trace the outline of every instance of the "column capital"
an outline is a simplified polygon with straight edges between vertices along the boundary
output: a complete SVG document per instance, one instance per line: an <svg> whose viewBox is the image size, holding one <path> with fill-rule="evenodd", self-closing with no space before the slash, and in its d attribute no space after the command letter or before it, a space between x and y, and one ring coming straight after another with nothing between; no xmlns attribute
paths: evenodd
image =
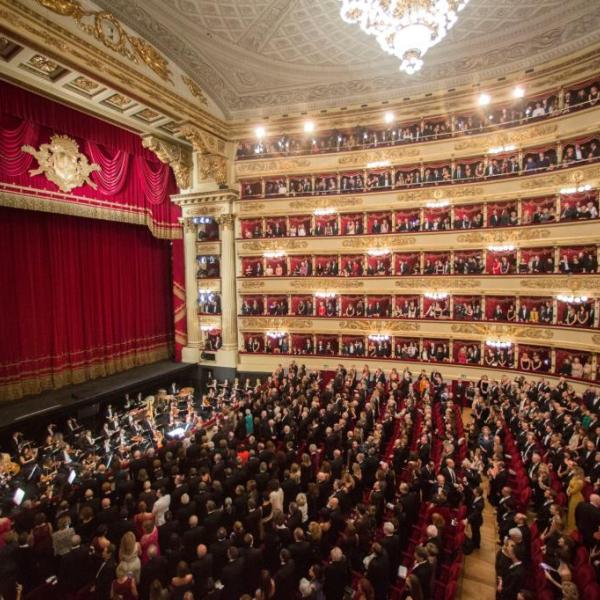
<svg viewBox="0 0 600 600"><path fill-rule="evenodd" d="M192 217L181 217L183 218L179 218L179 221L182 225L185 233L189 234L194 233L195 235L196 231L196 225Z"/></svg>
<svg viewBox="0 0 600 600"><path fill-rule="evenodd" d="M215 220L216 220L218 224L224 228L224 229L233 227L234 219L234 215L230 213L225 213L227 214L222 214L217 216Z"/></svg>
<svg viewBox="0 0 600 600"><path fill-rule="evenodd" d="M160 161L170 166L174 173L178 187L181 189L187 189L191 187L192 164L192 153L190 149L183 146L163 139L153 135L146 135L142 137L142 146L152 151L158 157Z"/></svg>

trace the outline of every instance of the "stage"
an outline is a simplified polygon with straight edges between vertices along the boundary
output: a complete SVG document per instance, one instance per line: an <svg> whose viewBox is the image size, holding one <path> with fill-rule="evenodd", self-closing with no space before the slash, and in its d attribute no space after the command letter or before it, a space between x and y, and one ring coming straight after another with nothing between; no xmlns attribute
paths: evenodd
<svg viewBox="0 0 600 600"><path fill-rule="evenodd" d="M112 403L117 404L123 401L126 393L133 397L139 392L145 395L153 393L161 387L167 388L172 381L182 386L198 387L201 380L201 369L197 364L178 363L170 361L163 361L132 369L104 378L97 379L80 384L46 392L39 395L0 404L0 430L3 434L32 427L45 426L51 419L56 420L76 415L80 420L94 417L105 404Z"/></svg>

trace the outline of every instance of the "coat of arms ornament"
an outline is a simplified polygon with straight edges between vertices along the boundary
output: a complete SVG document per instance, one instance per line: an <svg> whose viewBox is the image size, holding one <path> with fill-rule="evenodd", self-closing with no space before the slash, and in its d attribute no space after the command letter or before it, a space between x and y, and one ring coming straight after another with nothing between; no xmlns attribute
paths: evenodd
<svg viewBox="0 0 600 600"><path fill-rule="evenodd" d="M92 172L101 170L100 166L94 163L90 164L86 156L79 152L79 147L76 141L64 135L53 135L49 143L41 145L38 151L31 146L25 144L21 149L35 157L39 165L37 169L30 170L30 175L33 176L44 173L47 179L55 184L64 192L68 192L87 183L91 187L96 189L96 184L89 178Z"/></svg>

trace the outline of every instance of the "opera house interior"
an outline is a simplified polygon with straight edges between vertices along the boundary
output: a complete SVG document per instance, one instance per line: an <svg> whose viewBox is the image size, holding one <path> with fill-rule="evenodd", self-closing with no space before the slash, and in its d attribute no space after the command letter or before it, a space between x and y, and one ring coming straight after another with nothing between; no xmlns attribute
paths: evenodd
<svg viewBox="0 0 600 600"><path fill-rule="evenodd" d="M600 600L600 1L596 0L36 0L0 0L0 600Z"/></svg>

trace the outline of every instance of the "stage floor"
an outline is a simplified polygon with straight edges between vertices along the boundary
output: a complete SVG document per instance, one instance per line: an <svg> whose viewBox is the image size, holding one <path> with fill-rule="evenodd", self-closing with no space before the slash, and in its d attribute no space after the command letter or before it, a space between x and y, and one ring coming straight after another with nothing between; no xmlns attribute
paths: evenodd
<svg viewBox="0 0 600 600"><path fill-rule="evenodd" d="M0 430L12 428L17 424L33 419L39 419L56 412L73 411L74 414L78 409L90 404L106 400L118 394L137 393L137 387L151 388L153 382L166 379L180 383L188 384L187 379L193 380L197 371L197 365L193 364L178 363L171 361L161 361L152 364L139 367L107 377L94 380L79 384L45 392L39 395L0 404Z"/></svg>

